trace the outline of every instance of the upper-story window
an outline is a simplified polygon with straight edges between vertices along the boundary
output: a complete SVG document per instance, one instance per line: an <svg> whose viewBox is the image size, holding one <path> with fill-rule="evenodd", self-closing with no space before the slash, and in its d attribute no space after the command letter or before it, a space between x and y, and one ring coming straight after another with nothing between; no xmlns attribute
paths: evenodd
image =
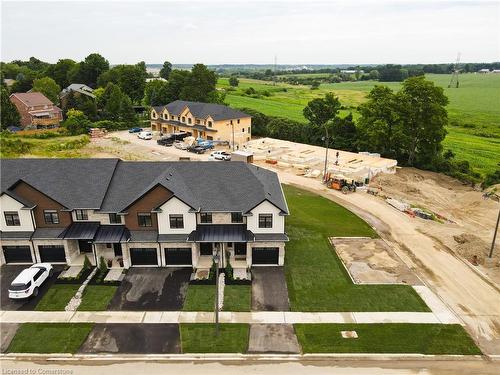
<svg viewBox="0 0 500 375"><path fill-rule="evenodd" d="M200 213L200 222L203 223L212 223L212 213Z"/></svg>
<svg viewBox="0 0 500 375"><path fill-rule="evenodd" d="M14 211L12 212L9 211L4 213L6 225L9 226L20 226L20 221L18 213Z"/></svg>
<svg viewBox="0 0 500 375"><path fill-rule="evenodd" d="M237 124L241 123L240 122L240 119L237 119Z"/></svg>
<svg viewBox="0 0 500 375"><path fill-rule="evenodd" d="M109 220L111 224L120 224L122 223L121 216L115 213L110 213L109 216Z"/></svg>
<svg viewBox="0 0 500 375"><path fill-rule="evenodd" d="M232 212L231 215L231 222L234 223L243 223L243 216L241 212Z"/></svg>
<svg viewBox="0 0 500 375"><path fill-rule="evenodd" d="M182 120L181 119L181 118L182 117L178 116L178 121Z"/></svg>
<svg viewBox="0 0 500 375"><path fill-rule="evenodd" d="M196 119L195 122L196 124L200 124L200 120L198 119Z"/></svg>
<svg viewBox="0 0 500 375"><path fill-rule="evenodd" d="M156 112L153 111L152 114L152 118L156 119L157 117Z"/></svg>
<svg viewBox="0 0 500 375"><path fill-rule="evenodd" d="M182 121L184 124L186 120L185 117L186 116L182 116Z"/></svg>
<svg viewBox="0 0 500 375"><path fill-rule="evenodd" d="M171 120L175 120L175 116L173 115L171 115L170 118Z"/></svg>
<svg viewBox="0 0 500 375"><path fill-rule="evenodd" d="M75 210L76 221L77 220L88 220L88 215L87 210L83 210L79 209L80 210Z"/></svg>
<svg viewBox="0 0 500 375"><path fill-rule="evenodd" d="M192 119L190 118L188 118L188 124L192 124Z"/></svg>
<svg viewBox="0 0 500 375"><path fill-rule="evenodd" d="M59 224L59 219L57 210L44 210L44 219L46 224Z"/></svg>
<svg viewBox="0 0 500 375"><path fill-rule="evenodd" d="M212 125L212 121L208 121L208 127L210 127L211 129Z"/></svg>
<svg viewBox="0 0 500 375"><path fill-rule="evenodd" d="M139 213L137 214L138 218L138 225L141 227L151 227L152 225L152 218L150 213Z"/></svg>
<svg viewBox="0 0 500 375"><path fill-rule="evenodd" d="M245 128L242 128L242 132L244 133L245 132Z"/></svg>
<svg viewBox="0 0 500 375"><path fill-rule="evenodd" d="M233 120L230 120L230 124L233 125Z"/></svg>
<svg viewBox="0 0 500 375"><path fill-rule="evenodd" d="M170 228L175 229L179 229L184 228L183 219L183 215L181 214L170 214L169 216L170 224Z"/></svg>
<svg viewBox="0 0 500 375"><path fill-rule="evenodd" d="M252 132L251 131L251 128L249 126L248 128L248 133Z"/></svg>
<svg viewBox="0 0 500 375"><path fill-rule="evenodd" d="M259 214L259 228L272 228L272 221L273 219L272 214Z"/></svg>
<svg viewBox="0 0 500 375"><path fill-rule="evenodd" d="M164 114L163 117L166 121L168 118L168 114Z"/></svg>

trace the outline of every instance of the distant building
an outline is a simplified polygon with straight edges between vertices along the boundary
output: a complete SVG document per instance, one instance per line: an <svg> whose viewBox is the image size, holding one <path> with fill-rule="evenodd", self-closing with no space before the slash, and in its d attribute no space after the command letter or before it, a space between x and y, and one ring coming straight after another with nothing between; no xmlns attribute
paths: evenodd
<svg viewBox="0 0 500 375"><path fill-rule="evenodd" d="M500 74L500 69L496 69L492 70L492 73L499 74Z"/></svg>
<svg viewBox="0 0 500 375"><path fill-rule="evenodd" d="M10 79L6 78L3 80L4 84L8 87L11 87L16 81L14 79Z"/></svg>
<svg viewBox="0 0 500 375"><path fill-rule="evenodd" d="M167 80L161 77L149 77L151 78L146 78L146 82L149 82L157 80L165 82L167 82Z"/></svg>
<svg viewBox="0 0 500 375"><path fill-rule="evenodd" d="M483 74L490 73L490 70L488 69L480 69L478 72L478 73Z"/></svg>
<svg viewBox="0 0 500 375"><path fill-rule="evenodd" d="M37 92L31 92L29 93L14 93L10 95L10 101L16 106L21 118L20 123L22 129L41 129L57 127L62 119L62 112L60 108L56 106L45 96L41 93Z"/></svg>
<svg viewBox="0 0 500 375"><path fill-rule="evenodd" d="M93 93L93 89L86 85L84 84L75 83L71 84L62 90L59 96L60 97L61 105L62 108L65 108L67 102L68 96L71 92L76 97L83 95L93 99L95 99L95 95Z"/></svg>

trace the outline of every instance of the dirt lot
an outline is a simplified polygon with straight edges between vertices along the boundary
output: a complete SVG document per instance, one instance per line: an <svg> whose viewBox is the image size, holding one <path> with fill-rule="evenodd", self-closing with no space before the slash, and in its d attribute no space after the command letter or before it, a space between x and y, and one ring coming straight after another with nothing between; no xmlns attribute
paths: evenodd
<svg viewBox="0 0 500 375"><path fill-rule="evenodd" d="M410 269L402 261L387 244L384 240L380 239L362 238L342 238L334 237L329 239L334 246L337 253L348 270L355 283L362 284L397 284L422 285L422 283Z"/></svg>

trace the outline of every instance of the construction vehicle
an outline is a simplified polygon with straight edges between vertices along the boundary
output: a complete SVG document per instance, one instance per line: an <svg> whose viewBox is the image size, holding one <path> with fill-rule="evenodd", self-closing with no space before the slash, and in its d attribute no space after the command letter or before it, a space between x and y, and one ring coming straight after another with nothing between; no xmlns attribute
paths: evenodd
<svg viewBox="0 0 500 375"><path fill-rule="evenodd" d="M347 194L351 192L356 192L356 185L354 181L349 179L342 175L331 175L328 173L325 180L325 183L328 188L341 191L343 194Z"/></svg>

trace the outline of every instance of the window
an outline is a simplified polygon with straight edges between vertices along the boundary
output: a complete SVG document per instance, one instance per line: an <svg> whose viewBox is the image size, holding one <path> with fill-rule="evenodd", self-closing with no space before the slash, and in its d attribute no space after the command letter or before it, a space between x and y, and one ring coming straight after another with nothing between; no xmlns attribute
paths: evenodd
<svg viewBox="0 0 500 375"><path fill-rule="evenodd" d="M156 119L157 118L156 113L157 112L152 112L152 118Z"/></svg>
<svg viewBox="0 0 500 375"><path fill-rule="evenodd" d="M188 118L188 124L191 124L192 123L192 119L190 118Z"/></svg>
<svg viewBox="0 0 500 375"><path fill-rule="evenodd" d="M272 214L259 214L259 228L272 228Z"/></svg>
<svg viewBox="0 0 500 375"><path fill-rule="evenodd" d="M19 217L18 212L5 212L4 214L7 227L8 226L20 226L20 221Z"/></svg>
<svg viewBox="0 0 500 375"><path fill-rule="evenodd" d="M230 120L230 124L233 125L233 120Z"/></svg>
<svg viewBox="0 0 500 375"><path fill-rule="evenodd" d="M210 213L201 213L200 215L200 219L201 223L212 223L212 214Z"/></svg>
<svg viewBox="0 0 500 375"><path fill-rule="evenodd" d="M243 223L243 216L241 212L234 212L232 213L231 214L231 222L234 223Z"/></svg>
<svg viewBox="0 0 500 375"><path fill-rule="evenodd" d="M109 220L111 224L120 224L122 223L121 216L115 213L110 213L109 216Z"/></svg>
<svg viewBox="0 0 500 375"><path fill-rule="evenodd" d="M44 219L46 224L59 224L59 219L58 214L56 210L44 210Z"/></svg>
<svg viewBox="0 0 500 375"><path fill-rule="evenodd" d="M76 220L88 220L88 214L86 210L75 210Z"/></svg>
<svg viewBox="0 0 500 375"><path fill-rule="evenodd" d="M170 119L171 117L171 120L175 120L175 116L171 115Z"/></svg>
<svg viewBox="0 0 500 375"><path fill-rule="evenodd" d="M242 133L246 132L245 131L245 128L242 128Z"/></svg>
<svg viewBox="0 0 500 375"><path fill-rule="evenodd" d="M171 214L169 215L170 223L170 228L175 229L179 229L184 228L183 221L183 215L181 214Z"/></svg>
<svg viewBox="0 0 500 375"><path fill-rule="evenodd" d="M241 123L240 122L240 119L237 119L237 124Z"/></svg>
<svg viewBox="0 0 500 375"><path fill-rule="evenodd" d="M149 213L139 213L137 214L138 218L138 225L141 227L151 227L152 225L152 221L151 214Z"/></svg>
<svg viewBox="0 0 500 375"><path fill-rule="evenodd" d="M197 123L195 124L200 124L200 120L198 119L197 118L195 122Z"/></svg>
<svg viewBox="0 0 500 375"><path fill-rule="evenodd" d="M211 129L212 125L212 121L208 121L208 127L210 127Z"/></svg>
<svg viewBox="0 0 500 375"><path fill-rule="evenodd" d="M248 128L248 133L252 132L251 131L251 128L249 126Z"/></svg>
<svg viewBox="0 0 500 375"><path fill-rule="evenodd" d="M185 122L185 117L183 115L182 120L182 122Z"/></svg>

